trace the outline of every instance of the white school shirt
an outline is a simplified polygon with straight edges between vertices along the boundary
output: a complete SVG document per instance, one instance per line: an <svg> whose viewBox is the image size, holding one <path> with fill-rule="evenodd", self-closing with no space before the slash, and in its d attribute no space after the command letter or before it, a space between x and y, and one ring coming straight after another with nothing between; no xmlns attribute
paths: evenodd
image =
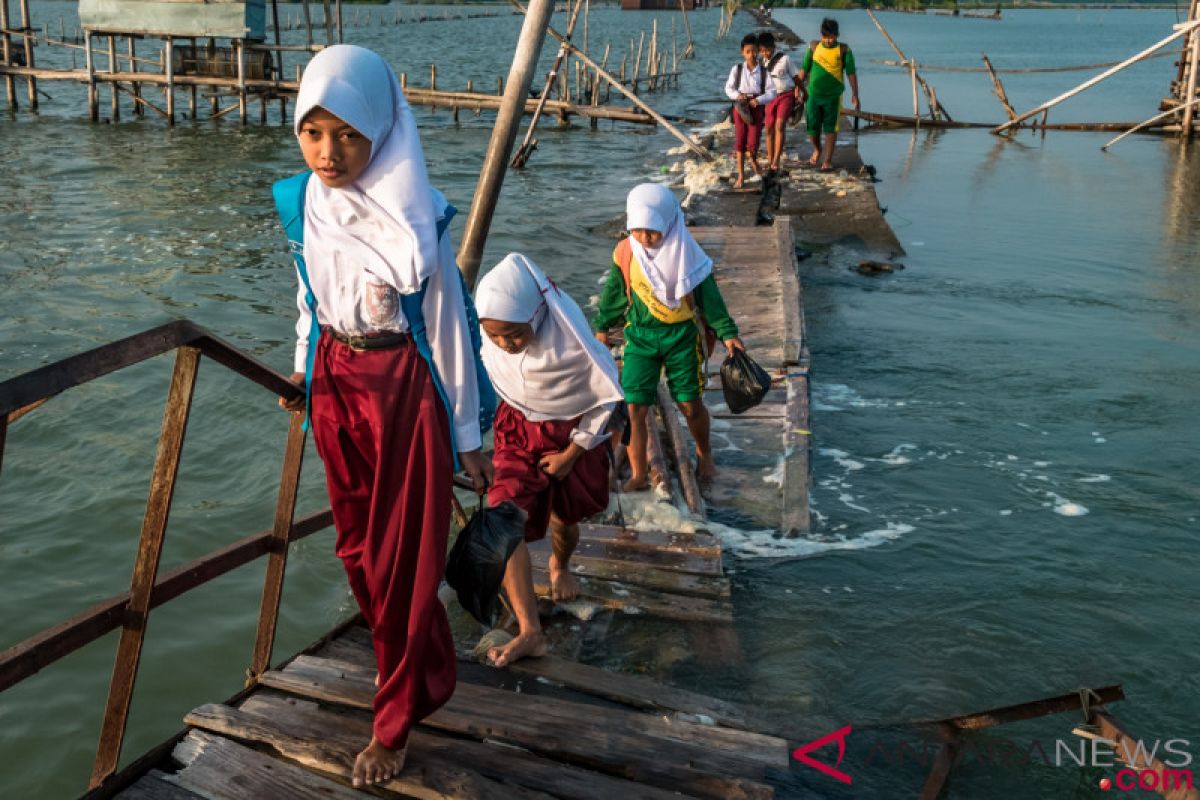
<svg viewBox="0 0 1200 800"><path fill-rule="evenodd" d="M428 278L422 309L433 362L441 379L453 417L456 447L461 453L481 448L477 377L461 282L449 236L442 236L439 245L439 270ZM333 264L307 264L310 283L317 302L318 323L347 334L358 335L387 331L404 332L410 328L400 306L398 294L393 296L384 291L369 296L371 284L382 283L361 267L335 260ZM306 288L301 280L296 300L300 315L296 326L297 338L294 360L295 372L304 372L306 368L311 314L306 302Z"/></svg>
<svg viewBox="0 0 1200 800"><path fill-rule="evenodd" d="M756 97L762 106L775 98L776 92L772 81L767 79L764 67L760 64L753 70L746 68L743 62L731 68L725 87L725 91L729 99L736 101L741 93ZM740 65L741 69L741 78L740 85L737 84L737 73ZM763 90L760 95L760 74L762 82Z"/></svg>
<svg viewBox="0 0 1200 800"><path fill-rule="evenodd" d="M769 72L778 96L795 89L794 77L800 72L787 54L782 54L781 58L776 62L774 67Z"/></svg>

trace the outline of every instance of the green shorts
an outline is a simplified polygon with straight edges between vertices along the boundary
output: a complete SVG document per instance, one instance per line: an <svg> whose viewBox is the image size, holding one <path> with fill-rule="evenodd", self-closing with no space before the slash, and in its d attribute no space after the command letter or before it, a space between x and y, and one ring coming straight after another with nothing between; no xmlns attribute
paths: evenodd
<svg viewBox="0 0 1200 800"><path fill-rule="evenodd" d="M691 321L670 326L653 328L626 326L625 331L625 342L621 381L628 404L655 405L659 379L665 369L670 396L678 403L700 398L703 392L705 379L701 340L698 329Z"/></svg>
<svg viewBox="0 0 1200 800"><path fill-rule="evenodd" d="M809 96L806 106L807 135L815 136L819 133L834 134L838 133L841 111L841 94L833 97L823 97Z"/></svg>

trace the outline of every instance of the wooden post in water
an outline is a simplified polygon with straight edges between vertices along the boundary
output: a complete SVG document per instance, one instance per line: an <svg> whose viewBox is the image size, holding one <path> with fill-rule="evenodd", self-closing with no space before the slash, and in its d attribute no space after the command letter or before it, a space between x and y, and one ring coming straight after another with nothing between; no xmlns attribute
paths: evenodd
<svg viewBox="0 0 1200 800"><path fill-rule="evenodd" d="M341 0L335 0L336 16L337 40L339 44L344 42L344 33L342 7Z"/></svg>
<svg viewBox="0 0 1200 800"><path fill-rule="evenodd" d="M98 99L98 91L95 76L95 65L92 47L92 33L90 29L85 29L84 33L85 47L85 66L88 84L87 97L89 120L93 122L99 122Z"/></svg>
<svg viewBox="0 0 1200 800"><path fill-rule="evenodd" d="M638 84L638 79L643 48L645 37L645 32L643 31L640 38L637 51L637 55L634 62L632 77L632 89L636 92Z"/></svg>
<svg viewBox="0 0 1200 800"><path fill-rule="evenodd" d="M323 0L323 20L326 33L326 44L330 45L334 44L332 26L332 18L330 4L330 0Z"/></svg>
<svg viewBox="0 0 1200 800"><path fill-rule="evenodd" d="M986 54L982 54L982 59L992 81L996 95L1010 120L1016 118L1017 114L1010 103L1005 90L989 59Z"/></svg>
<svg viewBox="0 0 1200 800"><path fill-rule="evenodd" d="M2 46L2 55L6 66L11 64L12 45L9 33L10 25L8 0L0 0L0 28L3 28L3 33L0 39L0 46ZM6 96L10 111L16 111L18 107L14 77L10 74L5 74L5 82Z"/></svg>
<svg viewBox="0 0 1200 800"><path fill-rule="evenodd" d="M166 105L168 125L172 127L175 123L174 100L174 74L173 39L169 35L165 40L165 48L163 52L164 70L167 81L165 89L166 93Z"/></svg>
<svg viewBox="0 0 1200 800"><path fill-rule="evenodd" d="M919 101L918 97L917 76L915 61L910 60L909 63L911 77L913 110L913 115L916 127L919 128L920 122Z"/></svg>
<svg viewBox="0 0 1200 800"><path fill-rule="evenodd" d="M309 0L302 0L302 6L306 39L306 46L311 50L313 42L311 15L309 5Z"/></svg>
<svg viewBox="0 0 1200 800"><path fill-rule="evenodd" d="M138 117L144 116L145 112L143 105L140 101L142 96L141 91L141 83L135 80L132 85L133 95L135 99L133 105L133 113ZM128 38L128 53L131 73L138 73L138 66L136 56L135 37L131 34Z"/></svg>
<svg viewBox="0 0 1200 800"><path fill-rule="evenodd" d="M247 121L247 95L245 79L245 45L244 40L236 40L235 44L237 56L237 71L239 112L240 124L244 126Z"/></svg>
<svg viewBox="0 0 1200 800"><path fill-rule="evenodd" d="M1186 104L1184 108L1181 135L1189 141L1193 135L1192 128L1195 108L1191 101L1195 99L1197 85L1198 69L1200 65L1200 35L1192 34L1191 39L1191 45L1188 63L1188 78L1186 92L1183 99Z"/></svg>
<svg viewBox="0 0 1200 800"><path fill-rule="evenodd" d="M679 0L680 8L683 17L685 29L687 37L687 45L684 50L682 56L684 60L695 57L695 49L686 6L685 0Z"/></svg>
<svg viewBox="0 0 1200 800"><path fill-rule="evenodd" d="M482 254L506 170L509 155L515 140L533 75L554 6L554 0L531 0L523 22L502 102L495 123L467 221L462 244L458 254L458 262L469 289L473 288L482 259Z"/></svg>
<svg viewBox="0 0 1200 800"><path fill-rule="evenodd" d="M560 46L558 53L547 75L543 90L532 116L524 139L514 155L510 165L515 168L520 168L524 166L536 145L534 136L539 119L567 52L565 47ZM580 8L581 0L576 0L568 21L566 38L571 37L576 24Z"/></svg>
<svg viewBox="0 0 1200 800"><path fill-rule="evenodd" d="M948 120L953 119L940 104L934 101L931 88L925 80L917 73L915 63L905 55L880 22L872 10L868 8L866 10L869 17L902 61L910 63L913 78L924 90L931 107L931 115L935 120L939 113ZM914 110L914 117L919 116Z"/></svg>
<svg viewBox="0 0 1200 800"><path fill-rule="evenodd" d="M20 0L25 58L25 65L30 71L35 70L33 42L30 24L29 5L28 0ZM31 73L27 79L27 84L30 110L35 112L38 108L38 97L35 77Z"/></svg>
<svg viewBox="0 0 1200 800"><path fill-rule="evenodd" d="M111 86L111 118L114 123L120 120L120 108L118 86L115 80ZM112 34L107 37L108 42L109 74L116 74L117 68L115 38Z"/></svg>
<svg viewBox="0 0 1200 800"><path fill-rule="evenodd" d="M430 89L436 92L437 86L436 84L437 80L437 67L436 63L431 64L431 72Z"/></svg>

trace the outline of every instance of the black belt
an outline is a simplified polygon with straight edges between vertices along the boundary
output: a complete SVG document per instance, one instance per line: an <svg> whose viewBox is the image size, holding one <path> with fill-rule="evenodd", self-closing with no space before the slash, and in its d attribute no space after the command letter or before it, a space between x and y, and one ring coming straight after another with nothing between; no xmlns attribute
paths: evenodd
<svg viewBox="0 0 1200 800"><path fill-rule="evenodd" d="M356 335L346 334L329 327L323 327L324 331L337 341L342 343L354 350L371 350L392 348L401 346L411 343L412 338L408 332L386 332L364 335Z"/></svg>

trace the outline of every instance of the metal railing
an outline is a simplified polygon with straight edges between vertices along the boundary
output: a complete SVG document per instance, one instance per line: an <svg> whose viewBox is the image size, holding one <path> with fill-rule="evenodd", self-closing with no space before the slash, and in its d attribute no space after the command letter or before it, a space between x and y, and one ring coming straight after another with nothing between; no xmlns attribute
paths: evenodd
<svg viewBox="0 0 1200 800"><path fill-rule="evenodd" d="M89 788L98 788L115 774L119 761L150 610L263 555L269 556L256 635L247 684L254 683L270 664L289 544L333 524L329 509L295 520L294 511L305 441L302 413L291 414L273 526L158 576L159 563L201 356L211 359L273 393L291 399L303 397L303 390L273 369L193 323L183 319L113 342L0 383L0 465L2 469L7 430L12 423L59 393L167 352L177 352L129 591L107 599L74 616L0 652L0 692L115 629L121 629L109 692Z"/></svg>

